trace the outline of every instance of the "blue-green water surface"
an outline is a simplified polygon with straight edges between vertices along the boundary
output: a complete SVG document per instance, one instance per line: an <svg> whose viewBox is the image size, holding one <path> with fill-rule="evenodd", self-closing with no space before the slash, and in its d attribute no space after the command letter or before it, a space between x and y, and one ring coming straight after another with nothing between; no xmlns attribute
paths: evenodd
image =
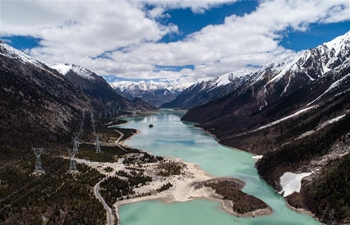
<svg viewBox="0 0 350 225"><path fill-rule="evenodd" d="M259 198L265 202L273 209L274 213L270 215L252 218L238 218L229 214L222 210L219 202L212 201L204 199L197 199L186 202L179 202L170 204L166 204L159 201L146 201L129 204L121 206L119 210L121 225L128 225L211 225L216 224L223 225L234 224L238 223L244 225L317 225L321 224L315 220L310 216L294 212L288 208L283 198L272 190L273 189L260 179L254 166L256 161L249 153L233 149L220 145L212 136L193 126L195 124L179 121L185 111L162 110L158 114L144 117L134 118L125 118L130 122L121 126L123 128L133 128L142 132L125 143L131 147L138 148L156 155L163 156L170 156L180 158L188 162L192 162L197 164L204 170L215 176L235 177L246 182L243 191ZM153 124L153 128L149 128L149 124Z"/></svg>

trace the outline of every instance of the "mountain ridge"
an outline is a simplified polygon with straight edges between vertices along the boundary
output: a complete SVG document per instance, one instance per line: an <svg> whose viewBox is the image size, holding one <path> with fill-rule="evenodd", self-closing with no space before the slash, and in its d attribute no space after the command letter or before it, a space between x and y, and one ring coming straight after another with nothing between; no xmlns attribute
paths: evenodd
<svg viewBox="0 0 350 225"><path fill-rule="evenodd" d="M202 81L192 85L186 89L181 92L173 101L165 103L159 107L163 108L170 108L189 109L195 106L202 105L210 101L214 100L223 96L229 93L243 85L251 79L253 74L251 70L239 70L239 71L227 73L217 77L210 79Z"/></svg>
<svg viewBox="0 0 350 225"><path fill-rule="evenodd" d="M60 74L39 61L16 49L4 43L0 43L0 61L1 81L2 87L0 91L1 100L0 102L1 116L0 120L2 137L0 145L6 149L18 149L32 147L29 145L64 142L66 136L72 132L72 128L76 119L80 117L82 109L89 110L93 109L88 98L87 98Z"/></svg>
<svg viewBox="0 0 350 225"><path fill-rule="evenodd" d="M81 66L73 64L63 64L57 63L49 66L62 74L65 78L91 98L95 106L100 108L102 110L107 107L113 108L116 104L126 110L137 110L148 111L157 110L157 108L144 102L140 101L134 102L123 97L118 94L106 81L102 76L99 76L95 73Z"/></svg>
<svg viewBox="0 0 350 225"><path fill-rule="evenodd" d="M45 64L21 51L16 49L1 41L0 46L0 78L2 87L0 91L0 128L2 135L0 146L6 149L28 149L34 145L38 145L43 146L53 144L70 142L70 137L75 130L82 115L82 111L87 111L100 113L105 110L115 108L117 103L124 110L156 110L155 107L141 101L130 101L118 95L107 83L103 78L90 71L87 73L94 79L89 79L81 73L78 74L71 70L67 70L64 76L57 71L49 67ZM89 71L80 67L78 71Z"/></svg>
<svg viewBox="0 0 350 225"><path fill-rule="evenodd" d="M136 82L130 81L116 81L109 84L117 91L117 93L131 100L135 98L140 98L147 102L156 106L159 106L166 102L172 101L178 95L186 88L190 85L186 83L180 84L174 84L163 82L156 82L151 80L149 81L140 81Z"/></svg>
<svg viewBox="0 0 350 225"><path fill-rule="evenodd" d="M261 177L277 191L281 191L280 179L285 173L290 172L298 174L305 173L312 174L303 180L301 191L286 197L289 204L297 208L304 208L315 214L322 222L330 224L346 224L350 222L350 207L342 203L345 199L349 199L350 195L337 191L350 188L349 184L340 178L334 179L340 174L344 174L344 165L349 162L350 142L350 129L349 125L350 111L350 31L338 38L312 49L298 53L292 58L285 62L269 64L253 74L253 79L227 95L200 106L193 107L184 115L183 120L199 123L199 126L215 135L220 143L264 156L257 163L257 169ZM329 201L338 202L338 204L329 203Z"/></svg>

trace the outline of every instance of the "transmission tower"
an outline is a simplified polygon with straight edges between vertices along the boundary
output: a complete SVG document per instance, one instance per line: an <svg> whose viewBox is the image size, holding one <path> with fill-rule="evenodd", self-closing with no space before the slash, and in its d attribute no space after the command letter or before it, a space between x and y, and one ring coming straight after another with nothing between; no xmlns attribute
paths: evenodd
<svg viewBox="0 0 350 225"><path fill-rule="evenodd" d="M95 139L96 141L96 153L101 153L101 150L99 138L97 135Z"/></svg>
<svg viewBox="0 0 350 225"><path fill-rule="evenodd" d="M73 152L74 150L77 154L78 152L79 144L79 140L78 135L75 135L73 139Z"/></svg>
<svg viewBox="0 0 350 225"><path fill-rule="evenodd" d="M33 148L32 146L32 150L33 150L36 157L35 168L35 172L38 171L43 171L42 165L40 157L44 150L43 148Z"/></svg>
<svg viewBox="0 0 350 225"><path fill-rule="evenodd" d="M82 135L83 131L84 122L82 119L80 126L79 135L78 135L79 137L81 133Z"/></svg>
<svg viewBox="0 0 350 225"><path fill-rule="evenodd" d="M93 112L91 112L91 120L93 131L93 135L96 136L96 130L94 116Z"/></svg>
<svg viewBox="0 0 350 225"><path fill-rule="evenodd" d="M67 148L68 152L69 152L70 160L70 166L69 171L72 172L77 172L75 157L75 156L77 152L72 149Z"/></svg>

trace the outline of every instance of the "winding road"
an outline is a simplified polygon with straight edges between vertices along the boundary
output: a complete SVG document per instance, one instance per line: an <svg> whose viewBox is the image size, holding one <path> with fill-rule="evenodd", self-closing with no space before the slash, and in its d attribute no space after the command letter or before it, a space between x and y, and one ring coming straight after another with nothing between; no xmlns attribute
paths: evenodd
<svg viewBox="0 0 350 225"><path fill-rule="evenodd" d="M118 131L118 130L114 130L117 131L120 135L116 141L115 140L115 145L121 148L123 151L128 152L128 151L123 148L123 147L119 145L120 140L123 138L124 134Z"/></svg>
<svg viewBox="0 0 350 225"><path fill-rule="evenodd" d="M112 216L112 211L111 209L106 203L104 199L100 194L99 191L101 181L102 182L107 178L105 177L94 186L94 193L95 195L102 203L107 212L107 224L109 225L113 225L114 223L114 219L115 219L113 215Z"/></svg>

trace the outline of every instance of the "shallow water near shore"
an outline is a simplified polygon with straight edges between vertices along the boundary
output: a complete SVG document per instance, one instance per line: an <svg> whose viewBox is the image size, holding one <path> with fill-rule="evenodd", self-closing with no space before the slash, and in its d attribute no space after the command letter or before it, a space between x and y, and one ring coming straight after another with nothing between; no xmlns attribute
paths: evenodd
<svg viewBox="0 0 350 225"><path fill-rule="evenodd" d="M288 208L283 198L272 190L273 189L260 179L254 166L256 159L251 159L252 155L242 151L236 150L220 145L211 135L206 133L199 128L194 127L193 123L189 123L180 121L181 116L185 113L184 111L162 110L157 114L145 117L131 118L125 118L130 122L119 127L124 128L131 128L139 130L141 133L128 140L125 144L159 156L168 156L180 158L188 162L196 163L205 171L215 176L235 177L246 182L243 191L259 198L265 202L273 209L274 213L270 215L252 218L241 218L230 215L221 209L221 203L204 199L197 199L186 202L178 202L170 204L166 204L156 200L139 202L121 206L119 212L121 225L181 225L191 225L195 224L208 225L217 224L224 225L237 223L247 225L272 225L276 224L291 225L317 225L321 224L310 216L305 214L296 213ZM149 124L153 124L153 128L149 128Z"/></svg>

